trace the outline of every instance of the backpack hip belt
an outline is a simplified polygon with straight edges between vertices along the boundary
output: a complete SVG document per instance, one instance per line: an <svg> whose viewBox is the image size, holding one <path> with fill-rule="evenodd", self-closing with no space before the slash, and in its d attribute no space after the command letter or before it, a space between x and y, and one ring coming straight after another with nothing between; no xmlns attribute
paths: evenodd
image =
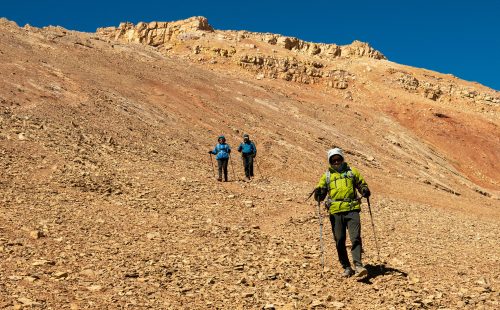
<svg viewBox="0 0 500 310"><path fill-rule="evenodd" d="M358 201L361 199L359 198L354 199L350 198L346 198L342 199L338 199L330 200L332 202L351 202Z"/></svg>

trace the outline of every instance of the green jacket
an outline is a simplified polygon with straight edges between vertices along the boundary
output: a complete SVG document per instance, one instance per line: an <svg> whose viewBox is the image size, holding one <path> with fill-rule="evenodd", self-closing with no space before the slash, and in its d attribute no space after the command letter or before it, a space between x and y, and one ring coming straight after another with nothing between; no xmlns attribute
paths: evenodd
<svg viewBox="0 0 500 310"><path fill-rule="evenodd" d="M329 189L326 199L326 204L330 214L355 210L361 210L361 204L355 188L359 191L364 187L368 187L368 186L364 179L356 168L350 166L346 163L344 163L340 173L331 167L329 167L330 177L330 181L327 185L327 173L323 173L317 186L319 188Z"/></svg>

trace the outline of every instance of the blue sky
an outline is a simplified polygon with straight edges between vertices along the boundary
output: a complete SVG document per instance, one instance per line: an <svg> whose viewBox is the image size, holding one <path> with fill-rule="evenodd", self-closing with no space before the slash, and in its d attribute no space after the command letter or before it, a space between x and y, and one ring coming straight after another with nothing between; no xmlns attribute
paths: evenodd
<svg viewBox="0 0 500 310"><path fill-rule="evenodd" d="M136 23L140 21L169 21L182 19L192 16L206 16L213 27L217 29L246 30L260 32L269 32L292 36L308 41L328 43L347 44L355 40L368 42L394 62L451 74L466 80L475 81L500 91L500 0L451 1L429 0L410 1L394 0L366 0L269 1L218 1L214 0L162 1L96 1L92 0L74 1L36 0L5 1L0 6L0 17L5 17L23 26L28 23L34 26L59 25L67 29L94 32L98 27L116 26L123 21Z"/></svg>

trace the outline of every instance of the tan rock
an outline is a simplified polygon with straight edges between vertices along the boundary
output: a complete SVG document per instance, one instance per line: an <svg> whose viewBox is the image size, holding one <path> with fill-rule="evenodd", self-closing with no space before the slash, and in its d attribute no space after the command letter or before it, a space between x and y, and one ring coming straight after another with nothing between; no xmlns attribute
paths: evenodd
<svg viewBox="0 0 500 310"><path fill-rule="evenodd" d="M90 291L95 292L100 291L102 290L102 286L98 285L90 285L92 286L88 286L87 289Z"/></svg>
<svg viewBox="0 0 500 310"><path fill-rule="evenodd" d="M53 274L53 277L58 279L67 278L69 274L70 273L66 272L58 271Z"/></svg>
<svg viewBox="0 0 500 310"><path fill-rule="evenodd" d="M34 266L44 266L55 265L55 262L50 260L40 259L39 260L35 260L32 264Z"/></svg>
<svg viewBox="0 0 500 310"><path fill-rule="evenodd" d="M44 233L43 232L38 230L33 230L35 231L30 231L30 237L34 239L38 239L42 237L44 237Z"/></svg>

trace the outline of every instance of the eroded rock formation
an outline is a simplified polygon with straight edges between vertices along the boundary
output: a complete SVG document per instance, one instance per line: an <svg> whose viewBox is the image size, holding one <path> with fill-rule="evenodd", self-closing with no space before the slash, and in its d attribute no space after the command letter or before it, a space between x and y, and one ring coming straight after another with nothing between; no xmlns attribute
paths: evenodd
<svg viewBox="0 0 500 310"><path fill-rule="evenodd" d="M391 76L393 81L400 87L410 92L418 93L431 100L435 101L443 99L457 98L477 101L482 103L491 104L500 104L500 97L496 96L492 93L486 92L481 92L475 89L461 86L449 80L445 80L441 78L433 76L424 76L418 79L415 75L401 70L396 70L391 68L387 71Z"/></svg>
<svg viewBox="0 0 500 310"><path fill-rule="evenodd" d="M349 45L341 46L334 44L314 43L301 40L297 38L267 33L256 33L244 31L219 31L212 28L205 17L193 17L188 19L174 22L153 22L147 23L141 22L136 25L129 23L122 23L117 27L98 28L97 34L105 38L128 43L133 42L156 47L166 53L177 51L181 47L185 47L201 61L206 57L210 58L212 63L232 61L242 68L256 74L257 78L265 78L279 79L308 84L322 83L326 86L341 89L347 88L349 84L348 76L354 76L350 73L337 74L346 70L331 67L321 62L339 59L360 58L385 59L385 56L367 43L356 41ZM193 55L184 55L189 58Z"/></svg>

